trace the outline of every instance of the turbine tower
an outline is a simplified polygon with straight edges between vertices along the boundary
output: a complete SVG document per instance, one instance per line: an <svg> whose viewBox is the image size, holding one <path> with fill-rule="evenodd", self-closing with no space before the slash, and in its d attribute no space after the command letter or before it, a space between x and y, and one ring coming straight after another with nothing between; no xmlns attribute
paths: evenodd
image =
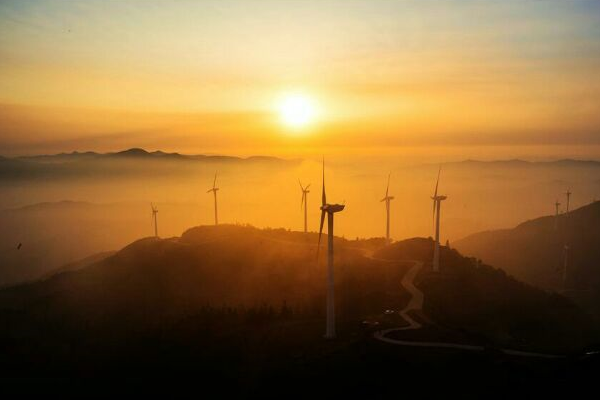
<svg viewBox="0 0 600 400"><path fill-rule="evenodd" d="M154 227L155 237L158 238L157 218L158 210L151 202L151 208L153 221Z"/></svg>
<svg viewBox="0 0 600 400"><path fill-rule="evenodd" d="M215 221L215 225L218 225L218 221L217 202L217 192L219 189L216 185L217 173L215 173L215 175L213 183L213 187L206 192L208 193L213 192L214 196L214 203Z"/></svg>
<svg viewBox="0 0 600 400"><path fill-rule="evenodd" d="M391 172L388 176L388 180L385 197L381 199L381 203L385 201L386 207L386 242L390 244L390 201L394 199L394 197L393 196L389 196L389 188L390 178Z"/></svg>
<svg viewBox="0 0 600 400"><path fill-rule="evenodd" d="M558 228L559 210L559 206L562 204L557 200L556 199L555 206L555 230L559 229Z"/></svg>
<svg viewBox="0 0 600 400"><path fill-rule="evenodd" d="M324 158L323 161L323 174L322 197L321 214L319 236L317 251L317 261L319 255L320 245L324 222L326 213L328 218L328 262L327 285L326 321L326 328L325 339L332 339L336 337L335 328L335 313L334 290L334 255L333 251L334 237L334 214L343 210L345 206L338 204L328 204L326 198L324 167Z"/></svg>
<svg viewBox="0 0 600 400"><path fill-rule="evenodd" d="M571 194L570 190L569 188L565 194L567 198L566 207L566 211L567 217L569 213L570 197L572 193Z"/></svg>
<svg viewBox="0 0 600 400"><path fill-rule="evenodd" d="M440 245L439 240L440 216L441 201L448 199L446 195L438 195L438 191L439 181L441 170L441 165L438 171L438 175L434 194L431 198L433 201L433 215L435 223L435 239L433 261L433 271L438 273L439 269L439 249Z"/></svg>
<svg viewBox="0 0 600 400"><path fill-rule="evenodd" d="M306 233L308 232L307 227L307 196L309 192L310 194L310 190L308 190L311 185L312 184L309 184L305 187L303 187L299 179L298 181L302 191L301 208L301 210L304 205L304 232Z"/></svg>

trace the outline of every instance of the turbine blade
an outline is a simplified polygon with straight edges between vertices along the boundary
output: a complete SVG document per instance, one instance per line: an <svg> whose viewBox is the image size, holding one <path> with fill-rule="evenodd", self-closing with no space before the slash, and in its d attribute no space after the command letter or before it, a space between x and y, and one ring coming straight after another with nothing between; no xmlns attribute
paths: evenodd
<svg viewBox="0 0 600 400"><path fill-rule="evenodd" d="M305 190L302 185L300 180L298 178L298 182L301 188L301 190Z"/></svg>
<svg viewBox="0 0 600 400"><path fill-rule="evenodd" d="M305 190L309 190L307 189L311 186L310 182L306 187L306 188L303 189Z"/></svg>
<svg viewBox="0 0 600 400"><path fill-rule="evenodd" d="M432 226L435 226L435 222L436 206L436 200L433 200L433 207L432 222Z"/></svg>
<svg viewBox="0 0 600 400"><path fill-rule="evenodd" d="M319 234L317 252L317 261L318 259L322 234L324 223L325 216L326 212L323 210L322 210L320 222Z"/></svg>
<svg viewBox="0 0 600 400"><path fill-rule="evenodd" d="M216 186L217 173L215 173L215 175L213 183L213 188L217 187Z"/></svg>
<svg viewBox="0 0 600 400"><path fill-rule="evenodd" d="M390 178L391 172L388 176L388 180L386 189L386 193L385 197L387 198L389 194L389 190Z"/></svg>
<svg viewBox="0 0 600 400"><path fill-rule="evenodd" d="M438 173L435 189L434 197L437 197L439 181L441 170L441 164L438 171Z"/></svg>
<svg viewBox="0 0 600 400"><path fill-rule="evenodd" d="M322 190L322 204L323 206L327 204L326 198L325 181L324 161L324 156L323 158L323 169L322 174L323 172L322 183L323 183Z"/></svg>
<svg viewBox="0 0 600 400"><path fill-rule="evenodd" d="M304 203L306 194L307 193L303 191L302 196L300 207L301 210Z"/></svg>

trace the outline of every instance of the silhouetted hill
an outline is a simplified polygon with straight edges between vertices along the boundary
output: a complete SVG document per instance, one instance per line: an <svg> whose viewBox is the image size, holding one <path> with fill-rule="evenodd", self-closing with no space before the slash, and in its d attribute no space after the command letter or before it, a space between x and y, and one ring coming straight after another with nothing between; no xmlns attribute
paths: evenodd
<svg viewBox="0 0 600 400"><path fill-rule="evenodd" d="M339 337L336 341L323 341L326 266L315 263L317 235L277 229L258 229L247 226L222 225L193 227L178 238L137 240L113 255L85 267L60 273L47 280L0 290L0 370L4 377L55 378L111 378L124 376L162 381L190 376L204 391L234 389L246 394L259 390L277 391L297 386L309 391L334 384L337 393L351 394L354 387L368 387L385 394L397 391L395 376L400 373L413 382L420 382L434 364L443 369L440 382L454 382L466 373L483 387L507 373L527 377L527 361L497 360L490 356L448 356L443 350L409 349L378 342L362 320L381 320L381 327L398 325L402 322L384 314L383 310L401 308L409 299L399 283L412 264L397 260L408 258L428 261L432 240L414 239L384 247L372 258L367 256L371 241L349 241L336 237L336 309ZM554 297L517 282L488 267L475 268L455 251L442 249L443 275L435 275L423 270L417 283L426 293L426 311L437 323L484 337L491 344L513 343L522 338L540 342L518 342L522 346L545 347L551 334L542 329L563 334L552 347L557 348L570 339L580 347L587 328L578 311L558 296Z"/></svg>
<svg viewBox="0 0 600 400"><path fill-rule="evenodd" d="M426 263L427 267L419 276L418 286L425 294L424 312L435 322L478 338L485 343L501 344L506 347L515 348L524 347L560 351L572 351L583 343L593 342L593 329L592 322L584 312L567 299L554 293L549 293L514 279L501 270L478 262L472 258L465 257L455 250L441 245L440 258L440 274L433 273L430 269L434 243L432 239L416 238L392 244L375 253L375 257L387 259L409 259L420 260Z"/></svg>
<svg viewBox="0 0 600 400"><path fill-rule="evenodd" d="M452 245L465 254L477 257L528 283L544 288L563 289L564 244L570 245L566 286L568 289L592 290L600 290L600 241L600 202L596 202L570 212L568 216L564 214L560 215L557 220L555 216L546 216L525 222L512 229L495 230L474 234L456 242Z"/></svg>
<svg viewBox="0 0 600 400"><path fill-rule="evenodd" d="M82 268L65 267L69 271L57 274L46 280L0 291L0 309L35 319L42 309L45 315L60 315L63 320L75 324L83 323L101 329L110 329L116 322L130 329L143 329L165 319L174 321L196 313L206 307L251 308L263 307L278 309L284 305L290 310L307 315L322 316L326 278L324 265L315 263L317 235L278 229L257 229L247 225L198 226L187 231L179 238L162 239L146 238L134 242L114 254ZM563 348L566 342L581 344L589 331L584 315L565 299L518 282L501 271L487 266L474 266L472 260L442 246L443 275L422 272L419 284L425 293L425 310L434 320L484 336L492 342L507 345L518 343L546 347ZM374 253L374 259L365 256L364 241L352 241L336 238L336 281L340 320L358 321L388 309L398 309L408 298L399 283L408 265L404 260L431 262L432 240L415 238L384 247ZM386 263L381 260L397 260L401 263Z"/></svg>
<svg viewBox="0 0 600 400"><path fill-rule="evenodd" d="M94 314L108 320L126 315L129 324L152 323L161 318L181 317L196 312L207 305L223 307L256 307L264 304L277 308L285 304L292 310L321 313L326 269L315 264L317 235L280 230L267 230L231 225L216 226L204 226L190 229L179 238L165 239L146 238L134 242L111 256L80 270L58 274L44 281L11 288L0 292L1 304L26 305L22 312L32 311L28 305L40 304L40 300L49 296L57 307L53 312L69 315L68 319L84 318L91 322ZM361 256L361 252L342 239L337 239L340 268L340 291L355 303L351 312L367 315L397 305L402 295L396 284L403 271ZM151 315L146 314L149 309L154 309Z"/></svg>

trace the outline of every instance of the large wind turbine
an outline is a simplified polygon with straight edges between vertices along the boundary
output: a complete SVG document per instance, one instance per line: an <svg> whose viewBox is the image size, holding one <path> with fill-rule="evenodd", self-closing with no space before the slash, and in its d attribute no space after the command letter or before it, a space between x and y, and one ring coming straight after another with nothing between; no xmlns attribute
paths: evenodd
<svg viewBox="0 0 600 400"><path fill-rule="evenodd" d="M215 175L213 183L213 187L206 192L208 193L213 192L214 196L214 202L215 220L215 225L218 225L218 221L217 204L217 192L219 189L216 185L217 173L215 173Z"/></svg>
<svg viewBox="0 0 600 400"><path fill-rule="evenodd" d="M345 206L338 204L327 204L326 197L324 167L324 158L323 160L323 174L322 197L321 214L319 236L317 251L317 260L319 254L321 238L322 234L325 216L327 213L328 221L328 262L327 285L326 329L325 338L330 339L335 338L335 314L334 291L334 254L333 250L334 234L334 214L343 210Z"/></svg>
<svg viewBox="0 0 600 400"><path fill-rule="evenodd" d="M433 261L433 271L438 272L439 270L439 238L440 218L440 214L441 202L447 199L447 196L443 195L438 195L438 191L439 181L441 170L441 166L440 166L436 183L434 195L431 199L433 200L433 216L435 220L435 239Z"/></svg>
<svg viewBox="0 0 600 400"><path fill-rule="evenodd" d="M559 210L559 206L562 204L557 200L556 199L555 206L555 230L559 229L558 228Z"/></svg>
<svg viewBox="0 0 600 400"><path fill-rule="evenodd" d="M307 233L307 196L309 192L310 194L310 190L308 190L311 185L312 184L309 184L305 187L303 187L299 179L298 181L302 191L301 208L301 210L303 205L304 207L304 232Z"/></svg>
<svg viewBox="0 0 600 400"><path fill-rule="evenodd" d="M154 225L155 237L158 238L157 218L158 210L151 202L151 208L153 221Z"/></svg>
<svg viewBox="0 0 600 400"><path fill-rule="evenodd" d="M385 197L381 199L381 203L385 201L386 205L386 239L387 243L390 243L390 201L394 199L394 197L393 196L389 196L389 190L390 176L391 174L388 175L388 180Z"/></svg>

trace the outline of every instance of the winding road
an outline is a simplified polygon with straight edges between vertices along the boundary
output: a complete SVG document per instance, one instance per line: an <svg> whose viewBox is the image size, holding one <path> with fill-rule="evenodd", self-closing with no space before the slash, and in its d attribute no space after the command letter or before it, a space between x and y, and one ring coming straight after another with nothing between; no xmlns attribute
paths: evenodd
<svg viewBox="0 0 600 400"><path fill-rule="evenodd" d="M401 286L412 296L405 308L399 311L400 316L409 324L407 326L382 330L378 331L374 333L374 338L387 343L395 345L414 347L443 348L448 348L461 350L482 352L487 348L479 345L470 345L453 343L437 342L424 342L393 339L387 336L393 332L412 330L417 330L422 328L422 324L415 320L410 314L411 311L418 311L422 313L422 309L424 300L424 294L415 286L414 281L419 272L423 266L423 263L419 261L412 261L414 264L407 272L401 281ZM498 349L498 351L508 355L529 357L550 358L563 358L564 356L549 354L538 353L507 349Z"/></svg>

